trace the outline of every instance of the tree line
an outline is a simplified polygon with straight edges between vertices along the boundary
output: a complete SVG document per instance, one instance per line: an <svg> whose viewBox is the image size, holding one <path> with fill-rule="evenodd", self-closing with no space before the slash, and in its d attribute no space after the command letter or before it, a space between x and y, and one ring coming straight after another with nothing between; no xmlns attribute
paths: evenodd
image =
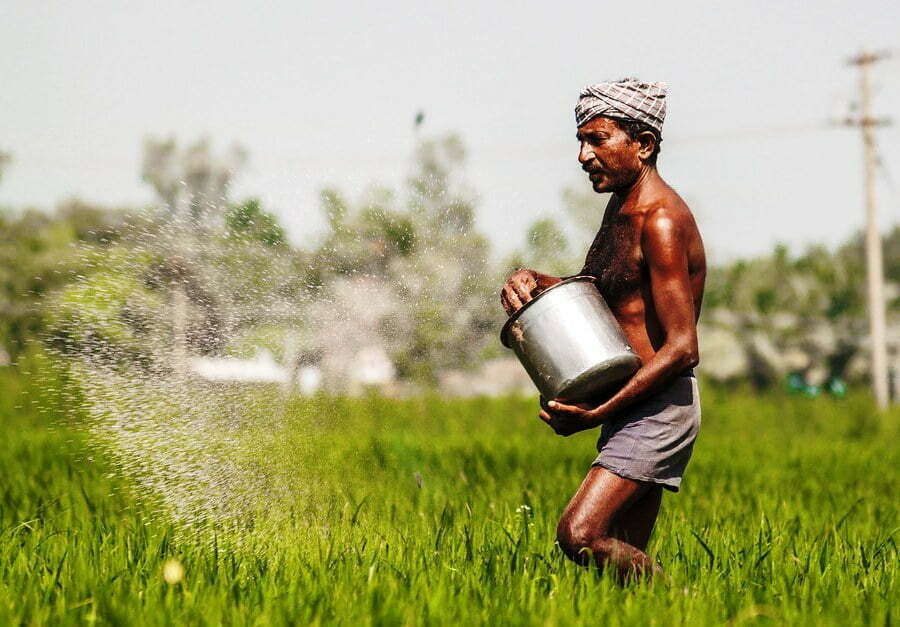
<svg viewBox="0 0 900 627"><path fill-rule="evenodd" d="M142 178L156 191L159 201L151 207L120 209L69 201L53 211L0 209L0 348L11 363L39 344L109 362L153 369L172 367L171 347L192 355L239 354L256 346L268 346L282 360L330 365L337 374L358 347L377 343L390 356L400 378L430 385L444 369L470 369L503 353L496 337L504 316L497 300L498 285L515 266L530 266L564 275L576 272L602 215L605 199L589 192L563 191L560 213L534 221L517 251L499 260L492 257L489 238L475 227L476 197L460 175L466 154L462 140L453 135L420 140L406 182L398 188L374 187L355 201L333 188L322 190L319 204L327 227L309 248L292 245L274 214L255 199L232 200L230 184L248 158L239 146L217 155L206 140L183 146L172 140L145 142ZM701 323L701 351L712 376L749 380L760 387L773 385L791 371L815 378L864 378L867 328L865 314L865 271L861 234L854 234L840 247L813 246L796 255L780 245L770 254L710 268ZM894 226L884 239L890 328L896 330L900 313L900 227Z"/></svg>

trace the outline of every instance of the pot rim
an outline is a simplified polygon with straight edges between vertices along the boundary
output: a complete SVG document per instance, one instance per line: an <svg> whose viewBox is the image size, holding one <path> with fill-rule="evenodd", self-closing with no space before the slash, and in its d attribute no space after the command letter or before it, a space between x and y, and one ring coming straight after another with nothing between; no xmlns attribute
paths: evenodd
<svg viewBox="0 0 900 627"><path fill-rule="evenodd" d="M507 348L511 348L508 339L508 330L512 325L522 314L525 310L542 297L556 288L562 285L581 281L589 281L594 282L596 278L589 275L577 275L565 279L551 286L540 293L510 316L502 328L500 335L500 340L502 345Z"/></svg>

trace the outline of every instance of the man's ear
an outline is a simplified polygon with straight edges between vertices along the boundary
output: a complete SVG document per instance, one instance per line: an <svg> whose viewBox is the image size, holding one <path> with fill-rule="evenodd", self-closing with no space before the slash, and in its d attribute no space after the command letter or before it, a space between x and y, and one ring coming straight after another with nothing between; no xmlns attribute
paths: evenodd
<svg viewBox="0 0 900 627"><path fill-rule="evenodd" d="M640 147L638 155L643 161L649 159L654 152L658 143L655 135L649 131L643 131L638 136Z"/></svg>

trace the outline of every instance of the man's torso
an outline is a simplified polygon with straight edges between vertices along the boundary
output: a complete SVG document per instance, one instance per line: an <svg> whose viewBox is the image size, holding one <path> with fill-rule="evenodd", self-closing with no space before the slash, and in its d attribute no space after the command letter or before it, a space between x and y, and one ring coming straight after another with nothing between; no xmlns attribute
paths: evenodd
<svg viewBox="0 0 900 627"><path fill-rule="evenodd" d="M664 184L649 194L645 194L640 204L629 207L620 207L616 195L612 196L606 209L601 227L588 251L581 274L594 276L598 288L621 326L634 350L645 362L653 356L665 340L652 297L650 277L640 242L646 216L657 207L664 207L675 217L686 251L696 320L699 316L706 270L705 254L700 234L689 208L673 190Z"/></svg>

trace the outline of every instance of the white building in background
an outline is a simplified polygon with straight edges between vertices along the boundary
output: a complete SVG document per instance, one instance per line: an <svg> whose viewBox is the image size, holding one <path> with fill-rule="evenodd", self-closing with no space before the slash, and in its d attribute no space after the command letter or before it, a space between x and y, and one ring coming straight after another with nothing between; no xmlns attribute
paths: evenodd
<svg viewBox="0 0 900 627"><path fill-rule="evenodd" d="M231 357L193 357L188 360L188 369L191 374L207 381L216 382L257 383L267 383L287 385L290 378L290 370L277 362L270 351L266 349L259 349L252 359L243 359ZM296 373L296 383L301 393L307 395L315 394L322 386L322 373L316 366L302 366Z"/></svg>
<svg viewBox="0 0 900 627"><path fill-rule="evenodd" d="M525 370L516 358L507 356L485 361L477 371L469 372L454 370L445 371L438 374L439 388L444 395L462 397L495 396L511 394L530 395L537 395L537 390Z"/></svg>
<svg viewBox="0 0 900 627"><path fill-rule="evenodd" d="M253 359L242 359L231 357L193 357L188 359L188 368L189 372L205 380L217 382L276 383L281 384L287 383L289 375L288 370L276 362L271 352L265 349L259 349Z"/></svg>
<svg viewBox="0 0 900 627"><path fill-rule="evenodd" d="M368 344L359 349L341 351L339 359L325 357L320 365L305 364L295 368L293 383L302 395L311 395L326 387L327 391L355 395L363 393L368 389L375 388L388 395L405 394L411 389L398 384L395 367L384 347L377 344ZM453 396L492 396L511 393L535 394L534 387L524 370L515 358L505 357L487 361L475 372L446 371L439 374L439 387L442 393ZM207 381L221 383L276 384L288 388L292 369L279 363L268 349L260 348L252 359L229 357L194 357L187 360L189 374ZM339 382L336 387L326 386L326 380Z"/></svg>
<svg viewBox="0 0 900 627"><path fill-rule="evenodd" d="M252 359L229 357L193 357L186 360L189 373L201 379L212 382L255 383L268 383L287 386L291 378L291 369L277 362L269 350L260 348ZM377 345L368 345L354 352L344 366L343 372L338 374L347 381L349 391L358 392L367 387L392 385L396 377L395 367L384 349ZM306 364L297 368L294 382L302 395L311 395L322 389L324 377L320 366Z"/></svg>
<svg viewBox="0 0 900 627"><path fill-rule="evenodd" d="M321 389L323 378L321 371L318 367L312 366L303 366L298 371L296 380L300 393L304 395L312 395Z"/></svg>
<svg viewBox="0 0 900 627"><path fill-rule="evenodd" d="M351 382L367 386L387 385L395 380L396 372L395 367L383 347L376 345L364 346L357 352L348 372Z"/></svg>

